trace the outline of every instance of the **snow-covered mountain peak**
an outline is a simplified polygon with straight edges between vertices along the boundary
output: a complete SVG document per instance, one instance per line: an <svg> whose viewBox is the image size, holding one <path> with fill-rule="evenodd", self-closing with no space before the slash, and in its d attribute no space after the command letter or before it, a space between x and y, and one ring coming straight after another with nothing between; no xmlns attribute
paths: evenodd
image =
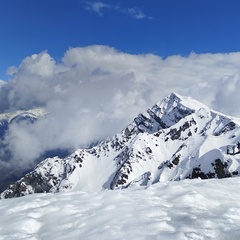
<svg viewBox="0 0 240 240"><path fill-rule="evenodd" d="M207 109L209 109L209 107L208 107L202 103L192 98L187 96L183 96L175 92L173 92L164 99L161 101L160 106L164 104L162 103L168 104L166 105L170 108L175 108L177 107L185 109L191 109L192 111L196 111L202 108Z"/></svg>
<svg viewBox="0 0 240 240"><path fill-rule="evenodd" d="M144 132L153 133L158 131L161 129L169 128L171 126L175 124L180 120L191 114L200 110L201 109L205 109L206 112L209 112L210 110L207 106L189 97L185 97L173 92L162 100L163 101L159 102L145 112L138 115L139 116L133 120L140 132Z"/></svg>
<svg viewBox="0 0 240 240"><path fill-rule="evenodd" d="M79 149L68 157L63 159L57 157L47 159L41 163L31 172L11 186L1 194L1 198L7 198L42 192L54 192L75 190L94 191L100 191L104 189L112 189L125 188L134 185L148 185L164 181L180 180L188 178L215 178L232 177L240 174L240 134L239 119L236 121L232 118L212 110L203 104L191 98L172 93L160 102L139 115L121 132L89 149Z"/></svg>

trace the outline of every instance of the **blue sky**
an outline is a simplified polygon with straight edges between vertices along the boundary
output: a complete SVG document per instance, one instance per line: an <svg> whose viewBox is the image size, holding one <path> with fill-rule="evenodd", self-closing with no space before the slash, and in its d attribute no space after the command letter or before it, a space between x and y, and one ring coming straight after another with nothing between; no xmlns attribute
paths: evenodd
<svg viewBox="0 0 240 240"><path fill-rule="evenodd" d="M134 54L153 53L165 57L173 55L188 56L191 52L202 53L222 53L239 51L240 45L240 31L239 27L240 17L239 11L240 7L240 1L236 0L123 0L119 1L109 0L95 1L87 0L1 0L0 7L0 79L6 80L5 71L12 65L18 66L25 57L46 50L55 59L59 62L69 47L82 47L95 44L111 46L121 51Z"/></svg>

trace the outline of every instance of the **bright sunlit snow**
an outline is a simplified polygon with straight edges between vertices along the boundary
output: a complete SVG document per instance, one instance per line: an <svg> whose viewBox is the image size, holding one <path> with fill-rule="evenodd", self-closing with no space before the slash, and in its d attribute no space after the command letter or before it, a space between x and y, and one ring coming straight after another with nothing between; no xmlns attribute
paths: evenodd
<svg viewBox="0 0 240 240"><path fill-rule="evenodd" d="M128 239L132 239L190 240L216 239L221 240L238 240L240 233L240 192L239 188L240 182L240 178L236 178L217 180L218 179L204 180L188 180L173 182L160 183L153 185L147 189L142 187L121 190L97 192L93 193L78 192L51 194L35 194L24 197L0 201L0 240L27 239L59 239L57 240L66 239L76 240L83 239Z"/></svg>

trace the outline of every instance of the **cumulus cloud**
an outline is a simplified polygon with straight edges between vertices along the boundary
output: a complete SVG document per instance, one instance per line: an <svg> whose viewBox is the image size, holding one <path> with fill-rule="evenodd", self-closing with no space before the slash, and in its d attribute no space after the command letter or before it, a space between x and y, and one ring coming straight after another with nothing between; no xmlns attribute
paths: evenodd
<svg viewBox="0 0 240 240"><path fill-rule="evenodd" d="M0 87L5 84L5 81L4 81L0 79Z"/></svg>
<svg viewBox="0 0 240 240"><path fill-rule="evenodd" d="M229 114L240 116L240 111L238 107L239 97L238 91L240 83L239 71L240 67L240 53L218 54L199 54L193 53L188 56L171 56L165 59L153 54L138 55L128 54L106 46L91 46L82 48L72 48L66 51L61 62L57 62L46 52L39 53L25 58L18 67L11 68L13 74L9 81L0 87L0 112L6 112L18 109L26 110L37 107L44 107L49 114L33 124L25 123L16 123L11 125L4 140L4 146L12 151L12 159L20 165L28 165L41 155L45 151L61 148L73 149L86 146L93 141L110 136L120 131L133 120L136 115L150 107L171 92L175 91L181 94L191 96L211 107Z"/></svg>
<svg viewBox="0 0 240 240"><path fill-rule="evenodd" d="M239 116L240 112L239 108L240 98L239 90L240 88L240 72L236 72L236 73L229 77L226 77L219 81L216 91L215 98L213 104L219 111L227 112L232 115Z"/></svg>

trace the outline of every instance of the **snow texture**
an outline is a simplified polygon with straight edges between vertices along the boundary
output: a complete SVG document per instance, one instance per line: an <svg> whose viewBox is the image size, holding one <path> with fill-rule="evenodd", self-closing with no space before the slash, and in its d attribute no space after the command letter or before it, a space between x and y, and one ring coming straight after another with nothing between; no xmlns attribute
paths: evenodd
<svg viewBox="0 0 240 240"><path fill-rule="evenodd" d="M238 240L240 231L240 177L233 178L202 180L198 179L159 183L147 187L137 187L113 191L106 190L92 193L80 191L52 194L35 194L20 198L0 200L0 240L33 240L42 239L63 240L67 239L76 240L80 239L85 240L127 239L136 240L150 239L173 240L209 240L213 239L224 240Z"/></svg>

